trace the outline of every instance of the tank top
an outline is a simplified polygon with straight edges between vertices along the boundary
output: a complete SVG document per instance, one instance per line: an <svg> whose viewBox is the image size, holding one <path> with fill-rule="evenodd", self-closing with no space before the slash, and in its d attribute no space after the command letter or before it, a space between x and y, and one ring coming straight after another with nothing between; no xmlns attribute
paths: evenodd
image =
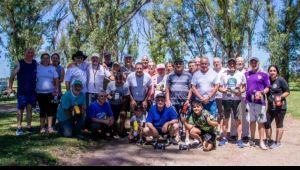
<svg viewBox="0 0 300 170"><path fill-rule="evenodd" d="M37 68L37 64L36 60L32 60L32 63L30 64L26 63L23 58L22 60L19 60L20 69L19 70L17 74L18 87L17 91L18 95L22 95L29 96L34 95L36 92L36 80Z"/></svg>

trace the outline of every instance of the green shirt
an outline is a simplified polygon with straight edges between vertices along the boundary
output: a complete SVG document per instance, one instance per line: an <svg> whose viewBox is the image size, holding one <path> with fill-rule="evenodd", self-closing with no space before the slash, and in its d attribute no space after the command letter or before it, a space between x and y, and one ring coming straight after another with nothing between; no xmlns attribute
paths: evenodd
<svg viewBox="0 0 300 170"><path fill-rule="evenodd" d="M58 109L57 118L59 122L65 121L71 118L72 117L71 115L67 115L64 111L65 110L67 110L75 106L75 105L80 106L85 105L85 97L83 93L81 92L78 96L74 96L71 91L67 91L62 97L60 105L59 104Z"/></svg>
<svg viewBox="0 0 300 170"><path fill-rule="evenodd" d="M208 122L207 122L205 117L209 117L211 121L216 121L216 119L206 110L202 110L202 112L200 116L196 115L193 111L192 114L189 118L189 123L194 125L198 127L202 130L206 132L214 132L215 129L216 128L208 124Z"/></svg>

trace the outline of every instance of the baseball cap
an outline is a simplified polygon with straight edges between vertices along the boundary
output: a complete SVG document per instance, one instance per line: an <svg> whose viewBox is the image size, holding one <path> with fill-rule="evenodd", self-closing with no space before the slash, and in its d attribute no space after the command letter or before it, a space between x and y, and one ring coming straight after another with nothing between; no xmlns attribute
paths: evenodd
<svg viewBox="0 0 300 170"><path fill-rule="evenodd" d="M178 58L174 60L174 63L184 62L183 59L179 58Z"/></svg>
<svg viewBox="0 0 300 170"><path fill-rule="evenodd" d="M236 62L236 58L229 58L228 60L228 64L231 60L232 61Z"/></svg>
<svg viewBox="0 0 300 170"><path fill-rule="evenodd" d="M258 62L259 62L259 59L256 57L251 57L249 61L252 62L250 61L254 60Z"/></svg>
<svg viewBox="0 0 300 170"><path fill-rule="evenodd" d="M163 64L158 64L157 66L157 70L160 69L165 69L165 65Z"/></svg>
<svg viewBox="0 0 300 170"><path fill-rule="evenodd" d="M114 61L113 66L115 65L119 65L120 67L120 63L119 62L115 62Z"/></svg>
<svg viewBox="0 0 300 170"><path fill-rule="evenodd" d="M71 84L75 86L75 85L79 85L82 86L82 82L79 80L76 80Z"/></svg>
<svg viewBox="0 0 300 170"><path fill-rule="evenodd" d="M143 111L144 110L142 106L143 105L137 105L136 107L135 105L134 111Z"/></svg>
<svg viewBox="0 0 300 170"><path fill-rule="evenodd" d="M98 53L94 53L90 56L92 57L96 57L100 58L100 54Z"/></svg>
<svg viewBox="0 0 300 170"><path fill-rule="evenodd" d="M156 95L156 98L163 97L161 98L165 98L165 94L164 93L160 93Z"/></svg>

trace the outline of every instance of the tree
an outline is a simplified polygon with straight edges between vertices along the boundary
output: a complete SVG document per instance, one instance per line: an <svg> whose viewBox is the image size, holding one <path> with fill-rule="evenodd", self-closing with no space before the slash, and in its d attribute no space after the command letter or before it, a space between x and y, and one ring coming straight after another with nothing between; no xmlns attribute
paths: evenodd
<svg viewBox="0 0 300 170"><path fill-rule="evenodd" d="M260 5L255 1L246 1L224 0L218 0L214 1L206 0L198 0L196 4L200 9L204 10L207 17L211 33L221 48L228 58L234 58L242 55L243 51L245 48L245 34L248 29L248 39L250 50L251 48L251 37L254 27L258 17L250 17L249 15L252 8L258 8L253 6Z"/></svg>
<svg viewBox="0 0 300 170"><path fill-rule="evenodd" d="M116 60L118 60L120 54L124 52L118 50L124 50L130 41L128 41L131 36L135 36L129 31L128 23L130 25L131 20L142 7L147 4L151 0L142 0L134 1L136 0L126 1L128 0L109 1L103 0L99 1L93 0L89 1L85 0L69 0L69 8L73 17L70 23L69 29L69 33L71 53L76 52L74 51L82 48L90 52L97 51L101 53L105 51L110 51L116 56Z"/></svg>
<svg viewBox="0 0 300 170"><path fill-rule="evenodd" d="M26 1L14 0L5 0L0 2L0 28L5 34L7 38L7 43L1 43L0 45L4 46L4 48L8 49L9 56L11 56L13 62L23 57L25 48L30 47L35 48L37 51L43 43L43 36L45 33L47 27L47 23L43 21L43 18L49 9L55 1L39 0L30 0Z"/></svg>
<svg viewBox="0 0 300 170"><path fill-rule="evenodd" d="M300 2L295 0L281 0L282 8L278 8L276 13L275 3L276 4L273 0L266 0L265 7L265 12L266 18L263 18L265 22L265 32L260 44L263 47L270 53L270 59L271 63L277 65L280 69L281 76L285 78L288 82L290 75L290 71L299 69L299 60L300 38L300 19L299 21L300 13Z"/></svg>

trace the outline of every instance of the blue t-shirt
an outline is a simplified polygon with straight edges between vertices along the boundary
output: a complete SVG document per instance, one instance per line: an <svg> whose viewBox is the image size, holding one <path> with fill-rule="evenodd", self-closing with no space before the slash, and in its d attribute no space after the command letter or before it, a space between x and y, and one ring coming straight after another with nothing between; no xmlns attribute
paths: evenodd
<svg viewBox="0 0 300 170"><path fill-rule="evenodd" d="M176 120L178 119L177 114L173 108L173 107L166 108L166 107L164 108L162 112L159 112L156 105L152 105L148 113L146 120L147 123L151 123L153 124L155 128L162 128L165 123L172 120Z"/></svg>
<svg viewBox="0 0 300 170"><path fill-rule="evenodd" d="M107 102L105 102L102 106L96 101L95 101L90 104L88 114L88 118L92 119L90 118L105 119L106 117L110 117L113 116L112 110L110 104Z"/></svg>
<svg viewBox="0 0 300 170"><path fill-rule="evenodd" d="M65 113L64 110L67 110L71 108L72 107L77 106L75 105L80 106L85 105L86 101L85 100L84 94L81 92L78 96L74 96L72 92L70 91L66 91L62 97L61 102L58 107L58 109L57 118L59 122L65 121L71 118L72 116L68 114Z"/></svg>

